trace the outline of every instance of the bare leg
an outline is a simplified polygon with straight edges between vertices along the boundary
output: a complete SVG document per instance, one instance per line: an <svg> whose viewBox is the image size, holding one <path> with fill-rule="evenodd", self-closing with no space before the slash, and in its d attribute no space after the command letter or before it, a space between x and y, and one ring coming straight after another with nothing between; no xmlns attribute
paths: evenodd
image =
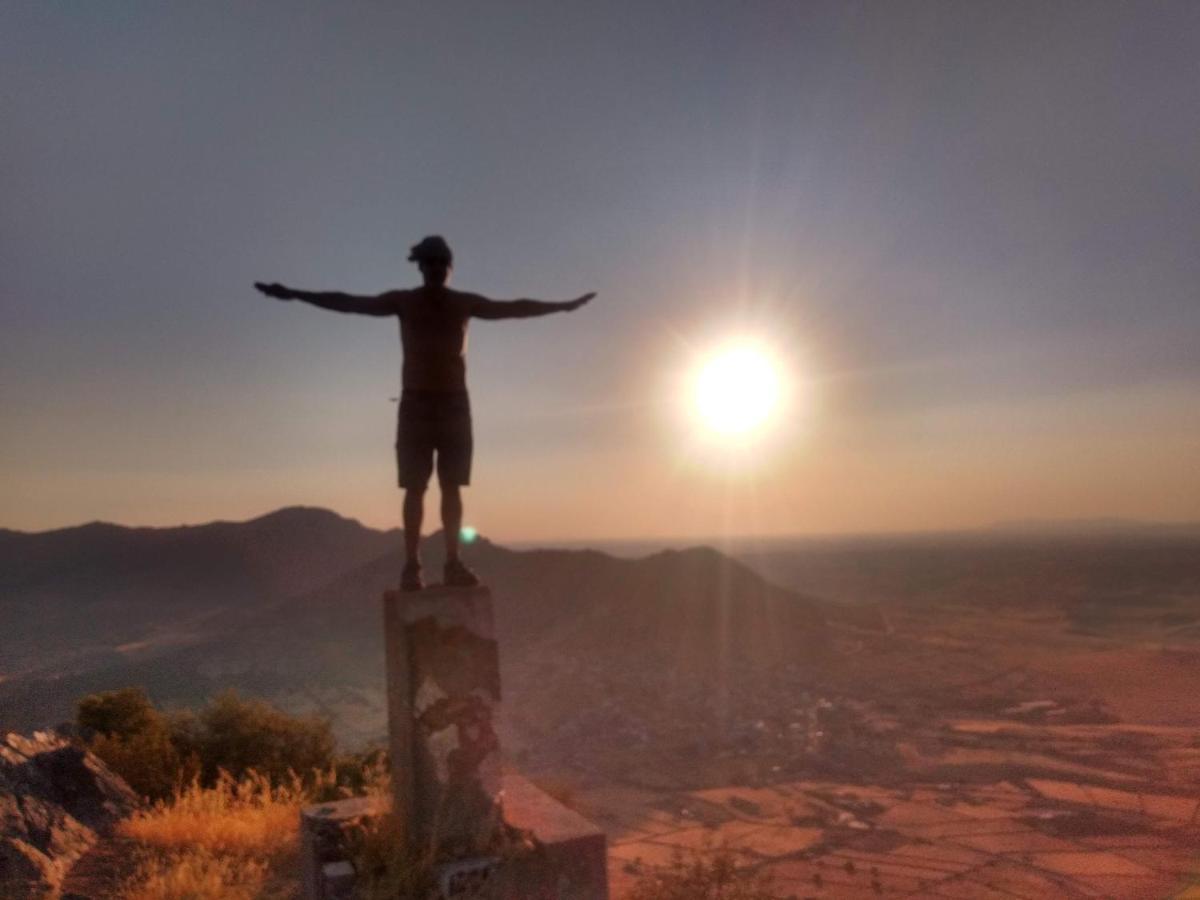
<svg viewBox="0 0 1200 900"><path fill-rule="evenodd" d="M403 507L404 532L406 555L406 561L412 563L419 561L419 546L423 517L423 509L424 489L409 488L405 491Z"/></svg>
<svg viewBox="0 0 1200 900"><path fill-rule="evenodd" d="M449 562L458 560L459 554L460 533L463 519L463 507L460 487L456 485L441 485L441 512L446 552L446 560Z"/></svg>

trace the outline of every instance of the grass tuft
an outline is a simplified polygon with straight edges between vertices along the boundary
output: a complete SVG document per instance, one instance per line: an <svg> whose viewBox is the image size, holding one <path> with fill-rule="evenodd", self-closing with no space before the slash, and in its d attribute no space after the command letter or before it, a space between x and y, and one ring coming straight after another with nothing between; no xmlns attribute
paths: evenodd
<svg viewBox="0 0 1200 900"><path fill-rule="evenodd" d="M152 808L137 813L120 825L121 833L148 847L166 850L201 849L215 853L242 856L270 856L294 851L298 833L298 809L309 798L309 791L296 779L275 787L263 776L252 772L238 782L223 772L213 787L205 788L194 781L169 800L156 803Z"/></svg>
<svg viewBox="0 0 1200 900"><path fill-rule="evenodd" d="M309 802L315 787L304 785L298 777L274 787L267 777L252 772L239 781L222 772L214 786L205 789L197 781L177 791L173 797L137 813L119 825L119 833L137 842L141 854L139 866L123 890L122 900L203 900L282 897L294 889L298 860L298 823L300 806Z"/></svg>
<svg viewBox="0 0 1200 900"><path fill-rule="evenodd" d="M676 850L668 866L644 871L629 894L628 900L773 900L778 897L770 876L739 865L734 852L725 845L714 849L707 847L700 853L685 854L682 850Z"/></svg>
<svg viewBox="0 0 1200 900"><path fill-rule="evenodd" d="M134 875L121 894L122 900L257 900L266 894L269 875L267 864L261 860L238 858L217 855L201 849L147 855L139 865Z"/></svg>

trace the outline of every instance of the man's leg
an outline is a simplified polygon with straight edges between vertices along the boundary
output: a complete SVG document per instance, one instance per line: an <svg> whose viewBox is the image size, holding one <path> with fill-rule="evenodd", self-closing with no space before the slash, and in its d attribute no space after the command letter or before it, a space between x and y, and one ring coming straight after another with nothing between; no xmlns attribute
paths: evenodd
<svg viewBox="0 0 1200 900"><path fill-rule="evenodd" d="M405 491L403 503L403 518L405 537L406 562L401 577L401 589L407 591L420 590L423 586L419 554L425 492L433 469L434 451L434 438L427 415L428 399L404 390L401 397L397 428L396 451L399 484Z"/></svg>
<svg viewBox="0 0 1200 900"><path fill-rule="evenodd" d="M421 574L419 551L423 513L424 488L408 487L405 492L403 510L406 562L401 574L401 590L412 591L420 590L424 585Z"/></svg>
<svg viewBox="0 0 1200 900"><path fill-rule="evenodd" d="M406 558L406 562L412 564L419 563L419 545L423 520L423 512L424 488L408 487L405 492L403 504L403 515Z"/></svg>
<svg viewBox="0 0 1200 900"><path fill-rule="evenodd" d="M460 559L459 553L463 511L460 485L443 483L441 487L441 507L446 553L444 581L447 585L467 587L479 584L479 579Z"/></svg>
<svg viewBox="0 0 1200 900"><path fill-rule="evenodd" d="M441 489L441 512L445 543L446 557L447 562L458 561L459 557L460 536L463 518L463 507L460 487L456 485L450 485L442 484Z"/></svg>
<svg viewBox="0 0 1200 900"><path fill-rule="evenodd" d="M473 449L468 397L464 393L448 401L447 418L442 424L438 452L438 474L441 491L441 511L446 553L444 581L447 585L463 587L477 585L480 579L460 560L460 537L463 520L462 486L469 484L472 450Z"/></svg>

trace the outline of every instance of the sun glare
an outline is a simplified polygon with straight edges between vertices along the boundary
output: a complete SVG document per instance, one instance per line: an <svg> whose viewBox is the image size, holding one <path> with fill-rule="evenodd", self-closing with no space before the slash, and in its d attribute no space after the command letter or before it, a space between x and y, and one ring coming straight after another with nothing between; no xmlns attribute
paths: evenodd
<svg viewBox="0 0 1200 900"><path fill-rule="evenodd" d="M758 431L768 424L778 407L782 390L782 378L778 365L766 351L752 345L743 344L724 348L703 363L696 377L694 385L694 409L700 420L708 429L721 435L742 436Z"/></svg>

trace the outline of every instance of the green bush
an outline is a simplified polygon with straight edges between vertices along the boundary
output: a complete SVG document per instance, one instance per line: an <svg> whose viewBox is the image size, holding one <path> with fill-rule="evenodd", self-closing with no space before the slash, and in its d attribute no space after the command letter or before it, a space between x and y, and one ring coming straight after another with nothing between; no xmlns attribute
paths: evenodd
<svg viewBox="0 0 1200 900"><path fill-rule="evenodd" d="M173 744L165 729L153 728L125 737L115 735L97 734L90 743L90 749L116 773L122 777L134 791L149 799L158 800L171 796L179 786L193 779L199 772L199 763L194 755L183 755Z"/></svg>
<svg viewBox="0 0 1200 900"><path fill-rule="evenodd" d="M131 687L117 690L92 694L81 699L77 705L77 725L87 738L95 734L127 738L154 729L162 724L160 715L151 702L143 689Z"/></svg>
<svg viewBox="0 0 1200 900"><path fill-rule="evenodd" d="M151 799L163 799L171 795L177 786L191 780L199 772L199 763L195 753L187 744L176 739L172 732L172 721L158 711L141 688L126 688L119 690L92 694L80 700L77 707L77 724L90 749L138 793Z"/></svg>
<svg viewBox="0 0 1200 900"><path fill-rule="evenodd" d="M333 781L329 789L335 792L328 797L318 797L318 802L327 799L337 799L348 796L360 796L377 793L390 797L391 791L389 753L381 748L376 747L370 749L338 756L333 767Z"/></svg>
<svg viewBox="0 0 1200 900"><path fill-rule="evenodd" d="M242 698L231 690L218 695L199 715L199 727L196 737L203 778L207 781L215 780L221 769L239 778L252 769L278 783L293 773L304 775L317 770L328 770L334 763L334 739L328 722L320 718L291 716L262 701Z"/></svg>
<svg viewBox="0 0 1200 900"><path fill-rule="evenodd" d="M253 770L278 785L295 773L309 779L317 771L328 771L334 766L334 740L327 722L318 718L290 716L262 701L241 698L232 691L221 694L197 714L188 712L165 714L157 710L141 688L129 688L85 696L77 705L77 725L88 747L140 794L153 800L169 797L177 787L198 778L207 786L215 784L222 770L239 779Z"/></svg>

